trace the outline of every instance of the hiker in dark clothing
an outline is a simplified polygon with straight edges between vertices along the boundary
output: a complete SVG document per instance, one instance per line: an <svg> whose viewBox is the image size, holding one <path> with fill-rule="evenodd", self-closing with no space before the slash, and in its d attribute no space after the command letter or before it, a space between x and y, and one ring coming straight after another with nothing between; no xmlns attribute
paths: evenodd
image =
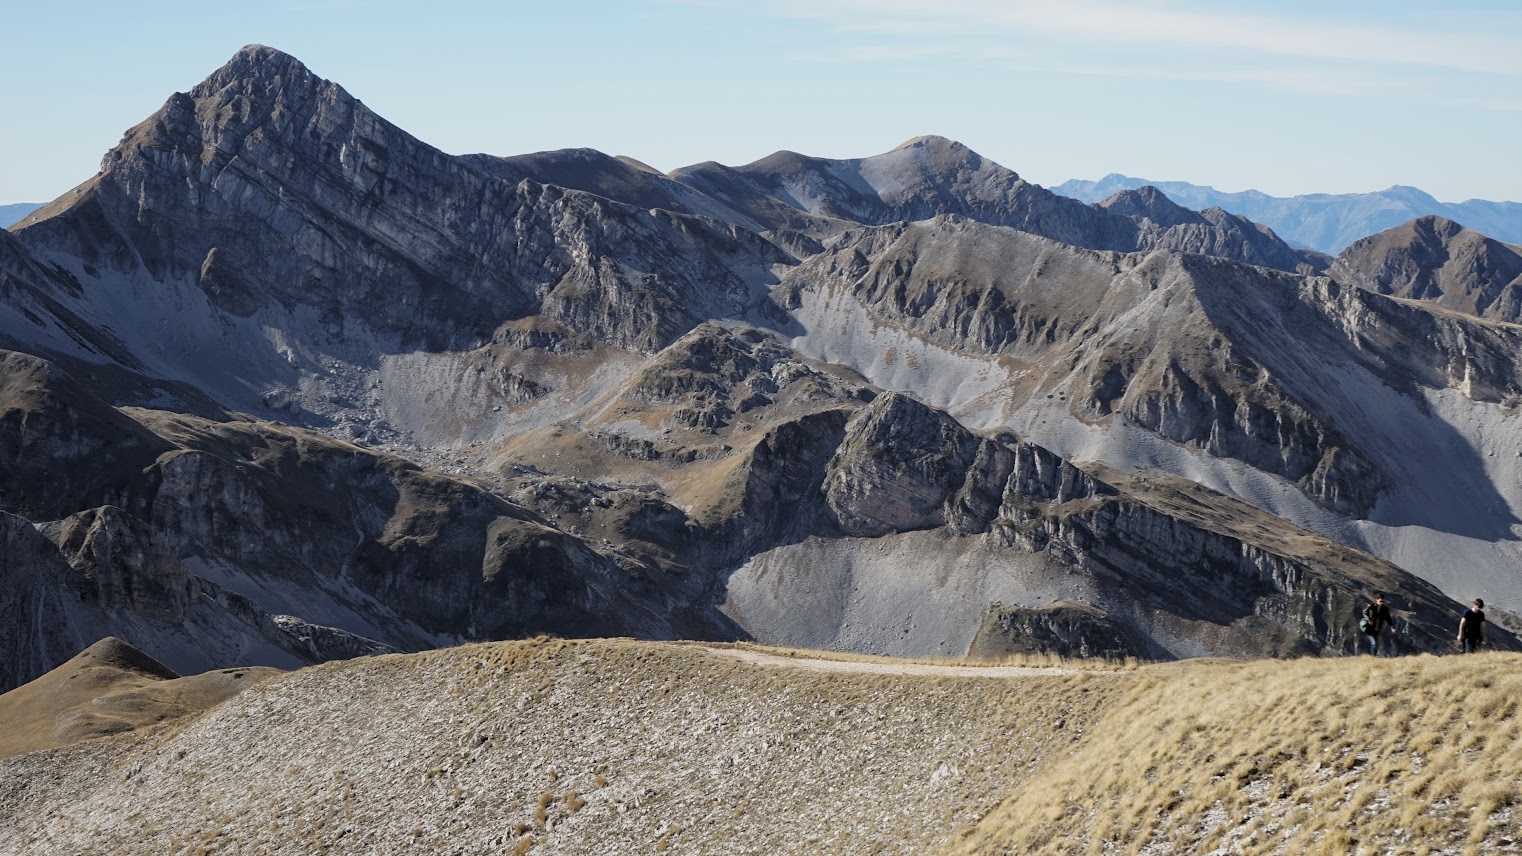
<svg viewBox="0 0 1522 856"><path fill-rule="evenodd" d="M1393 627L1393 620L1384 596L1381 594L1376 596L1376 601L1366 606L1359 626L1362 633L1367 637L1371 655L1378 655L1381 638L1381 634L1384 629Z"/></svg>
<svg viewBox="0 0 1522 856"><path fill-rule="evenodd" d="M1486 643L1485 616L1483 610L1484 603L1482 598L1476 598L1473 602L1473 606L1464 612L1459 626L1458 639L1465 653L1477 652Z"/></svg>

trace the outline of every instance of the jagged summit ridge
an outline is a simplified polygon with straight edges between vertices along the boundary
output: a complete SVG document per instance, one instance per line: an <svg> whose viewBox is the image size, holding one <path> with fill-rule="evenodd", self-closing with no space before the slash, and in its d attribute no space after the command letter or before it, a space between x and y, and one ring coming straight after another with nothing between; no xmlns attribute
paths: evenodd
<svg viewBox="0 0 1522 856"><path fill-rule="evenodd" d="M723 199L744 200L753 219L771 226L808 230L821 237L856 224L877 225L954 214L994 225L1007 226L1077 246L1126 252L1167 249L1216 255L1284 270L1320 270L1326 262L1321 256L1293 250L1269 230L1223 211L1159 213L1166 207L1157 201L1114 209L1101 205L1085 205L1022 180L1017 173L979 155L967 146L942 137L924 135L885 153L865 158L835 160L782 151L739 168L707 163L674 171L671 177L700 191ZM1144 216L1150 208L1157 218Z"/></svg>
<svg viewBox="0 0 1522 856"><path fill-rule="evenodd" d="M961 142L937 134L922 134L911 138L895 147L890 151L895 151L917 147L958 149L970 151L970 149Z"/></svg>
<svg viewBox="0 0 1522 856"><path fill-rule="evenodd" d="M268 83L283 80L293 85L315 88L327 82L313 74L307 66L294 56L276 48L256 43L247 45L240 49L222 66L207 77L191 94L198 97L210 91L215 91L233 83L260 81Z"/></svg>
<svg viewBox="0 0 1522 856"><path fill-rule="evenodd" d="M273 133L289 132L298 123L311 123L308 114L319 101L325 101L327 110L355 113L359 122L387 124L337 84L319 77L294 56L264 45L252 44L240 49L226 63L187 92L173 93L158 113L126 133L122 143L105 156L102 172L137 148L165 148L190 154L208 148L202 159L213 162L235 156L246 134L265 125ZM280 115L290 116L288 126L277 125Z"/></svg>

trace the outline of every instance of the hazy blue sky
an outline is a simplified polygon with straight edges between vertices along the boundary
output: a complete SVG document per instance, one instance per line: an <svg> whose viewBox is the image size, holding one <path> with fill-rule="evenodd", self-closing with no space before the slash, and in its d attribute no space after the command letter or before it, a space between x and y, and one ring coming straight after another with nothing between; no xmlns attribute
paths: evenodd
<svg viewBox="0 0 1522 856"><path fill-rule="evenodd" d="M356 0L137 3L0 0L0 53L7 73L0 89L0 202L48 200L93 174L103 153L175 91L189 89L246 43L265 43L293 54L413 134L448 151L508 154L581 145L633 156L666 170L706 159L741 164L783 148L829 157L870 156L923 132L950 136L1043 185L1112 172L1279 194L1368 191L1398 183L1418 186L1449 202L1474 197L1522 201L1522 5L1512 2L1207 2L1196 0L626 0L622 2L395 2Z"/></svg>

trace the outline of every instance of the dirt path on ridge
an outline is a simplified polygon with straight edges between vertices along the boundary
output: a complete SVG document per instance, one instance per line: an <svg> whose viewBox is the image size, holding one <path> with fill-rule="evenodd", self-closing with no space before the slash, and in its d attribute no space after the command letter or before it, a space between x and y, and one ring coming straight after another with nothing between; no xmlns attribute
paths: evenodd
<svg viewBox="0 0 1522 856"><path fill-rule="evenodd" d="M1062 667L980 666L938 665L906 662L892 663L818 658L814 656L798 657L781 656L751 649L700 646L711 654L733 658L755 665L789 668L820 672L881 674L978 678L1020 678L1044 676L1065 676L1078 674L1084 670Z"/></svg>

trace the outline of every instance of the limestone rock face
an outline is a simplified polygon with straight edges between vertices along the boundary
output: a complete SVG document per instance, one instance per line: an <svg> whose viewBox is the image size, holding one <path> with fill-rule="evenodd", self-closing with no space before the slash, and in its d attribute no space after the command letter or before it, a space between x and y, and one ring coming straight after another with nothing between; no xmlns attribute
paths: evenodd
<svg viewBox="0 0 1522 856"><path fill-rule="evenodd" d="M1317 381L1303 378L1284 346L1294 340L1270 341L1262 330L1299 299L1296 278L1193 256L1115 257L1060 245L1023 233L943 219L844 234L827 253L787 274L784 301L801 303L809 292L844 293L861 304L872 317L961 352L1016 360L1067 375L1073 413L1086 420L1122 419L1178 443L1199 446L1213 455L1235 458L1299 483L1318 501L1343 514L1364 515L1378 496L1382 478L1366 457L1313 407L1306 393Z"/></svg>
<svg viewBox="0 0 1522 856"><path fill-rule="evenodd" d="M944 507L949 496L964 484L979 445L977 439L949 418L903 396L890 394L880 397L846 424L846 437L825 479L826 500L842 533L871 538L893 532L937 527L948 523ZM998 461L988 461L995 473L1001 468Z"/></svg>
<svg viewBox="0 0 1522 856"><path fill-rule="evenodd" d="M144 524L108 507L39 527L20 517L0 512L0 612L7 620L0 632L0 687L17 687L69 658L68 649L102 634L125 634L142 640L163 661L179 669L208 669L251 660L286 668L386 649L342 628L323 628L319 644L306 645L270 618L255 601L185 571L182 565L166 559Z"/></svg>
<svg viewBox="0 0 1522 856"><path fill-rule="evenodd" d="M55 665L104 629L184 672L253 661L275 665L535 634L750 639L874 652L961 655L982 636L1078 650L1131 650L1152 658L1349 651L1359 602L1376 585L1397 599L1413 650L1440 646L1450 602L1420 578L1353 548L1373 547L1457 591L1480 576L1444 575L1455 544L1507 592L1522 588L1495 571L1522 516L1507 439L1522 394L1521 327L1466 316L1311 273L1323 261L1222 210L1189 211L1147 187L1088 205L1055 196L953 141L927 136L876 157L835 161L784 152L742 167L700 164L665 175L635 160L575 149L512 157L447 155L413 138L283 53L254 45L126 134L93 178L0 238L0 506L17 559L0 576L11 682ZM1056 602L1085 603L1083 620L1049 619ZM1505 254L1490 248L1468 268L1498 269Z"/></svg>
<svg viewBox="0 0 1522 856"><path fill-rule="evenodd" d="M1144 656L1144 646L1139 645L1124 628L1119 626L1103 611L1089 604L1061 601L1037 609L997 605L990 608L969 651L969 656L993 659L1014 654L1054 654L1058 656L1112 660Z"/></svg>

